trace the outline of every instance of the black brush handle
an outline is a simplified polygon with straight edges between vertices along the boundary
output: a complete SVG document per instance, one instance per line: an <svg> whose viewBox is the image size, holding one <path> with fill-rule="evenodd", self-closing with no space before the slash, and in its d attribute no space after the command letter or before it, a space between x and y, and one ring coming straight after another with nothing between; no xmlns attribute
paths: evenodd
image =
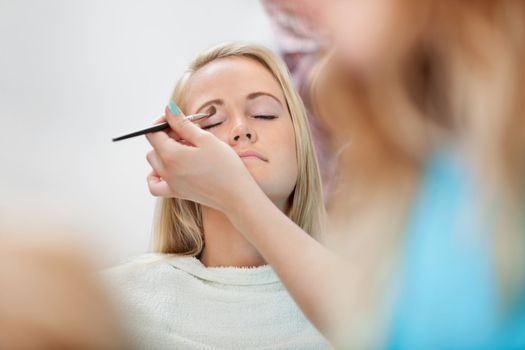
<svg viewBox="0 0 525 350"><path fill-rule="evenodd" d="M169 124L168 122L164 122L164 123L159 124L140 130L124 135L114 138L111 140L114 142L138 136L147 134L148 133L160 131L169 128Z"/></svg>

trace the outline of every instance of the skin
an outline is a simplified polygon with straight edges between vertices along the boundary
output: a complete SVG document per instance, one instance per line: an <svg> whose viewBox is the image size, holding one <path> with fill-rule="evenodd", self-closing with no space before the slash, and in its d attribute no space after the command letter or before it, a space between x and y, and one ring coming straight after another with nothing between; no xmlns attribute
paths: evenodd
<svg viewBox="0 0 525 350"><path fill-rule="evenodd" d="M39 349L43 350L60 349L125 349L124 336L121 332L119 321L109 304L104 289L94 280L95 268L82 247L72 243L60 235L54 236L55 231L36 232L37 237L47 237L44 239L29 240L25 239L27 232L19 231L12 233L4 231L0 241L0 329L0 349Z"/></svg>
<svg viewBox="0 0 525 350"><path fill-rule="evenodd" d="M199 122L200 126L208 131L238 154L244 166L260 188L276 207L286 212L289 198L294 189L298 173L293 126L283 93L278 83L268 70L259 63L251 59L239 57L230 57L216 60L199 69L191 78L186 89L186 110L190 113L203 113L213 105L217 112L211 117ZM258 266L267 263L255 248L233 225L224 213L214 208L202 205L202 213L204 238L206 243L200 258L205 266ZM255 152L257 155L249 155L245 152Z"/></svg>

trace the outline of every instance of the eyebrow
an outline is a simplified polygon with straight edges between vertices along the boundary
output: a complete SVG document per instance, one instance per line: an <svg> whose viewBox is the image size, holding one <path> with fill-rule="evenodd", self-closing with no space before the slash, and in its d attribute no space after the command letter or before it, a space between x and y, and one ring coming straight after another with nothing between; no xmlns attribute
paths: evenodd
<svg viewBox="0 0 525 350"><path fill-rule="evenodd" d="M250 93L247 97L247 99L252 100L258 97L263 96L268 96L272 98L276 101L281 105L281 101L278 98L271 94L266 92L253 92L255 93Z"/></svg>
<svg viewBox="0 0 525 350"><path fill-rule="evenodd" d="M281 101L278 98L271 94L266 92L254 92L250 94L245 97L249 100L252 100L259 97L264 96L269 96L281 105L282 105ZM206 107L212 105L220 105L220 106L224 105L224 100L220 99L215 99L206 102L199 107L196 111L195 113L198 113Z"/></svg>

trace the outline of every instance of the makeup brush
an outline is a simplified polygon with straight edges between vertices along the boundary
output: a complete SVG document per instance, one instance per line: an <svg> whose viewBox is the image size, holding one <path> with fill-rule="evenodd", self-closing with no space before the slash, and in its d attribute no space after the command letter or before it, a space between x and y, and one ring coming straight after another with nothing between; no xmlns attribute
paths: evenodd
<svg viewBox="0 0 525 350"><path fill-rule="evenodd" d="M160 124L155 125L133 132L117 137L112 139L113 142L119 141L130 138L142 135L167 129L170 127L168 121ZM190 115L184 118L192 122L200 120L206 118L210 117L216 113L216 109L215 106L210 106L206 113L202 113Z"/></svg>

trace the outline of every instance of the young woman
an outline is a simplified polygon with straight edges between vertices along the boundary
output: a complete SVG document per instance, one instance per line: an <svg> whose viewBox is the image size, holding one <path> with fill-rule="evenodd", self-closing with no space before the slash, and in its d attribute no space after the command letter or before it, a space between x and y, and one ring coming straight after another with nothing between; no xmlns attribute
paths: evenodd
<svg viewBox="0 0 525 350"><path fill-rule="evenodd" d="M330 348L329 344L307 320L291 298L272 269L261 255L230 221L226 215L215 207L171 196L160 199L155 236L155 246L159 254L145 256L111 270L110 277L116 285L129 322L130 335L139 348L224 349L266 348L293 349L319 349ZM198 122L207 135L229 148L249 176L276 208L303 229L307 235L317 236L321 233L324 211L318 169L312 146L310 133L303 106L292 86L284 65L266 49L250 45L227 43L212 48L197 57L177 85L174 93L170 105L171 113L199 113L214 108L216 112L207 119ZM211 176L224 176L210 168ZM154 163L156 155L152 152L148 157ZM187 168L187 174L200 170Z"/></svg>
<svg viewBox="0 0 525 350"><path fill-rule="evenodd" d="M504 349L525 348L525 233L525 35L525 2L510 0L375 0L365 1L302 2L318 5L315 18L326 18L325 27L337 44L336 56L323 69L316 94L317 113L325 121L330 137L327 141L338 157L330 208L330 239L339 242L334 246L349 258L350 266L308 236L275 207L247 174L234 154L201 129L181 122L180 116L166 115L174 131L192 145L182 145L161 132L147 135L156 153L148 157L155 172L148 184L153 195L186 198L220 209L271 265L309 319L332 340L346 348L437 349ZM210 169L221 175L210 177Z"/></svg>

